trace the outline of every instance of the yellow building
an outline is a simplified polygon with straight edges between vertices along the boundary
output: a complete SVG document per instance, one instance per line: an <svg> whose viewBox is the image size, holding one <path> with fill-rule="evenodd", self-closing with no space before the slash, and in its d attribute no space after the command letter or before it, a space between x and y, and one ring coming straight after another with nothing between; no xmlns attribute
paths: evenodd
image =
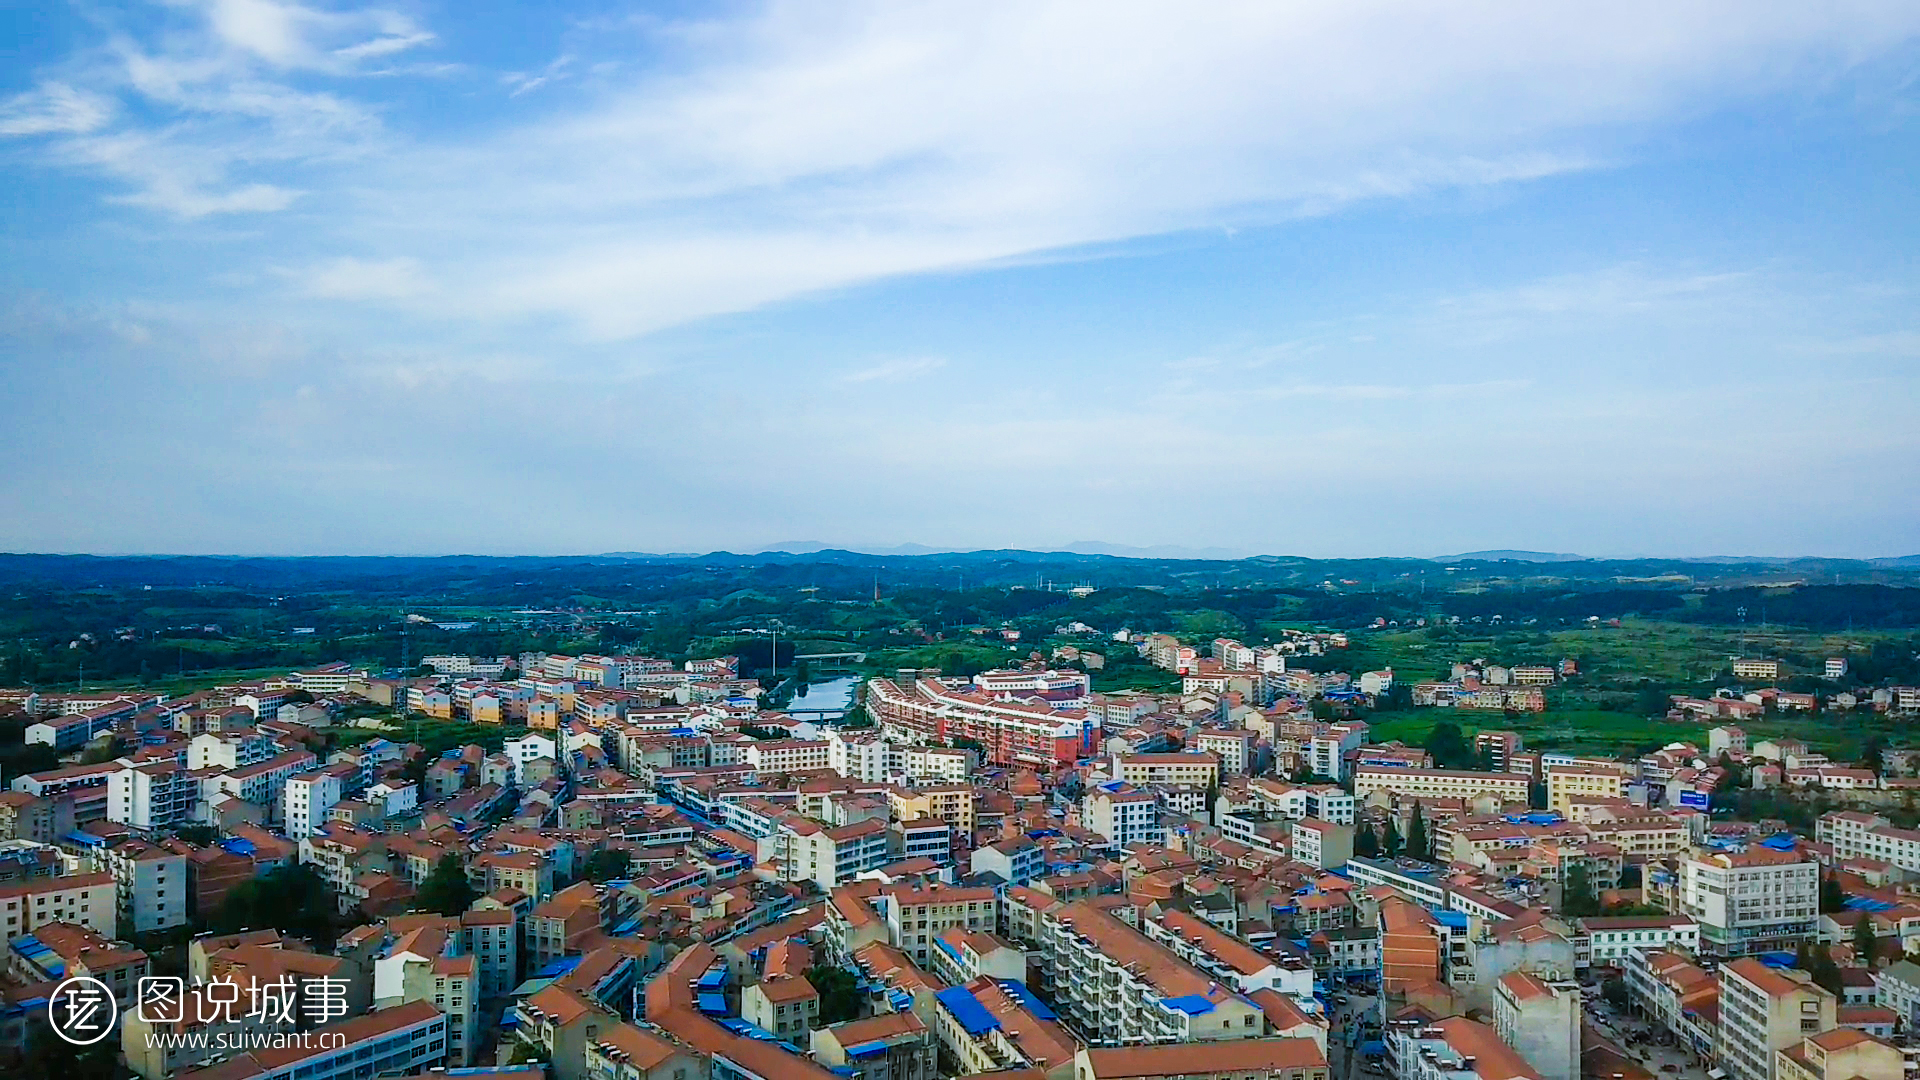
<svg viewBox="0 0 1920 1080"><path fill-rule="evenodd" d="M1627 778L1617 770L1599 766L1575 765L1550 767L1547 771L1546 780L1549 809L1565 814L1569 811L1569 801L1574 797L1620 798L1625 794Z"/></svg>
<svg viewBox="0 0 1920 1080"><path fill-rule="evenodd" d="M1485 795L1497 796L1504 802L1525 804L1528 799L1529 779L1524 775L1514 773L1416 769L1362 766L1356 769L1354 776L1354 796L1362 800L1375 791L1391 791L1410 798L1423 799L1453 798L1472 799Z"/></svg>
<svg viewBox="0 0 1920 1080"><path fill-rule="evenodd" d="M971 834L975 824L974 790L971 785L956 784L921 788L890 788L888 796L893 820L906 821L922 818L933 818L947 822L962 833Z"/></svg>
<svg viewBox="0 0 1920 1080"><path fill-rule="evenodd" d="M1134 784L1164 784L1189 785L1205 789L1218 783L1220 775L1220 758L1212 752L1196 753L1162 753L1116 754L1114 758L1115 778Z"/></svg>

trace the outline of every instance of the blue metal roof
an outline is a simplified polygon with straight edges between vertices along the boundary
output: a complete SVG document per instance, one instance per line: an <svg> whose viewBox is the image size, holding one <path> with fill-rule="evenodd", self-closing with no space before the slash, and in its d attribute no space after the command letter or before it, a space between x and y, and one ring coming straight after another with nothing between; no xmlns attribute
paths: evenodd
<svg viewBox="0 0 1920 1080"><path fill-rule="evenodd" d="M1214 1010L1215 1006L1207 997L1200 995L1186 995L1184 996L1166 998L1162 999L1162 1004L1172 1009L1191 1015L1200 1015Z"/></svg>
<svg viewBox="0 0 1920 1080"><path fill-rule="evenodd" d="M1845 900L1845 907L1850 910L1873 912L1884 912L1892 909L1895 905L1887 902L1874 899L1870 897L1850 897Z"/></svg>
<svg viewBox="0 0 1920 1080"><path fill-rule="evenodd" d="M1468 915L1463 912L1448 910L1434 912L1436 921L1451 928L1462 929L1469 929L1470 923Z"/></svg>
<svg viewBox="0 0 1920 1080"><path fill-rule="evenodd" d="M728 1010L724 996L719 994L703 994L697 995L697 1003L700 1012L710 1015L726 1015Z"/></svg>
<svg viewBox="0 0 1920 1080"><path fill-rule="evenodd" d="M1789 952L1769 952L1760 954L1757 957L1765 966L1777 968L1790 968L1794 966L1796 959L1796 954Z"/></svg>
<svg viewBox="0 0 1920 1080"><path fill-rule="evenodd" d="M727 969L722 966L713 968L701 975L697 981L697 988L703 991L710 991L724 987L727 975Z"/></svg>
<svg viewBox="0 0 1920 1080"><path fill-rule="evenodd" d="M848 1057L853 1058L883 1054L888 1050L889 1044L883 1040L856 1044L845 1048L844 1052Z"/></svg>
<svg viewBox="0 0 1920 1080"><path fill-rule="evenodd" d="M578 967L583 957L564 957L554 961L536 973L538 977L557 978L570 972Z"/></svg>
<svg viewBox="0 0 1920 1080"><path fill-rule="evenodd" d="M965 987L950 987L935 993L938 999L970 1035L977 1036L999 1028L999 1023Z"/></svg>
<svg viewBox="0 0 1920 1080"><path fill-rule="evenodd" d="M997 982L1001 989L1038 1017L1045 1020L1058 1019L1053 1009L1036 997L1024 983L1017 980L999 978Z"/></svg>

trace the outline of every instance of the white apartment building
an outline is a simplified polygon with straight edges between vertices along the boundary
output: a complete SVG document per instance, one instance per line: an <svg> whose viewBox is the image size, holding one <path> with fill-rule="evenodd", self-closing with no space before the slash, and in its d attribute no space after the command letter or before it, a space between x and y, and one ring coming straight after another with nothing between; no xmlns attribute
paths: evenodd
<svg viewBox="0 0 1920 1080"><path fill-rule="evenodd" d="M1720 970L1720 1040L1716 1064L1734 1080L1777 1080L1775 1051L1798 1045L1802 1038L1835 1028L1837 1021L1837 1002L1833 994L1814 984L1806 973L1793 969L1773 969L1751 957L1724 964Z"/></svg>
<svg viewBox="0 0 1920 1080"><path fill-rule="evenodd" d="M1091 1037L1111 1044L1212 1041L1260 1037L1265 1032L1261 1010L1220 980L1193 966L1103 909L1082 901L1039 912L1036 922L1043 982L1051 987L1057 1009Z"/></svg>
<svg viewBox="0 0 1920 1080"><path fill-rule="evenodd" d="M117 938L119 929L117 884L112 872L99 872L40 879L0 886L0 932L8 940L51 922L64 922L83 926L109 939Z"/></svg>
<svg viewBox="0 0 1920 1080"><path fill-rule="evenodd" d="M1776 659L1741 658L1733 661L1732 670L1735 677L1744 680L1778 680L1781 675L1781 663Z"/></svg>
<svg viewBox="0 0 1920 1080"><path fill-rule="evenodd" d="M1583 918L1577 921L1579 932L1576 942L1576 965L1583 968L1592 965L1614 968L1623 968L1635 950L1662 950L1680 948L1692 953L1699 948L1699 925L1693 919L1678 915L1660 916L1599 916Z"/></svg>
<svg viewBox="0 0 1920 1080"><path fill-rule="evenodd" d="M1537 1070L1542 1080L1581 1080L1581 1047L1582 1001L1578 984L1569 982L1550 982L1522 970L1503 975L1496 981L1494 997L1494 1028L1502 1042L1514 1049Z"/></svg>
<svg viewBox="0 0 1920 1080"><path fill-rule="evenodd" d="M505 742L502 749L515 762L515 778L517 783L526 765L541 758L558 760L557 743L553 736L537 732L530 732L522 736Z"/></svg>
<svg viewBox="0 0 1920 1080"><path fill-rule="evenodd" d="M1134 843L1160 843L1164 835L1158 824L1158 802L1153 794L1115 783L1099 787L1084 797L1082 803L1082 823L1088 829L1104 837L1114 846L1122 849Z"/></svg>
<svg viewBox="0 0 1920 1080"><path fill-rule="evenodd" d="M887 827L883 819L873 818L834 829L798 815L783 819L770 835L760 840L760 861L777 860L783 881L813 881L824 893L853 880L858 874L884 865L890 858Z"/></svg>
<svg viewBox="0 0 1920 1080"><path fill-rule="evenodd" d="M190 823L197 818L196 804L201 794L200 780L173 760L157 761L136 764L122 757L122 768L108 776L107 819L141 830L165 829Z"/></svg>
<svg viewBox="0 0 1920 1080"><path fill-rule="evenodd" d="M1460 798L1469 800L1489 795L1506 803L1527 804L1529 779L1519 774L1466 771L1413 769L1375 766L1360 766L1355 770L1353 795L1361 800L1376 791L1396 792L1404 797L1419 799Z"/></svg>
<svg viewBox="0 0 1920 1080"><path fill-rule="evenodd" d="M1386 1033L1387 1064L1395 1080L1544 1080L1540 1072L1501 1039L1495 1029L1463 1017L1451 1017L1425 1025L1412 1021L1394 1021Z"/></svg>
<svg viewBox="0 0 1920 1080"><path fill-rule="evenodd" d="M1354 827L1309 818L1294 821L1291 825L1291 859L1320 869L1337 869L1345 866L1352 856L1355 831Z"/></svg>
<svg viewBox="0 0 1920 1080"><path fill-rule="evenodd" d="M341 778L332 767L289 777L285 782L282 794L282 814L286 835L295 839L306 837L328 819L328 811L343 798Z"/></svg>
<svg viewBox="0 0 1920 1080"><path fill-rule="evenodd" d="M1886 862L1910 874L1920 874L1920 831L1895 827L1889 819L1868 813L1848 811L1832 811L1821 816L1816 823L1816 840L1831 845L1836 859L1870 858Z"/></svg>
<svg viewBox="0 0 1920 1080"><path fill-rule="evenodd" d="M103 849L93 856L94 866L113 875L115 886L116 918L121 929L129 933L149 933L186 925L189 920L189 884L185 855L138 840L130 840L115 847Z"/></svg>
<svg viewBox="0 0 1920 1080"><path fill-rule="evenodd" d="M270 739L260 735L225 732L208 732L193 737L188 746L188 765L190 769L220 768L230 770L239 769L268 760L280 752L278 748Z"/></svg>
<svg viewBox="0 0 1920 1080"><path fill-rule="evenodd" d="M830 768L830 743L826 740L779 739L753 742L745 747L745 759L758 775L778 775L806 771L826 770Z"/></svg>
<svg viewBox="0 0 1920 1080"><path fill-rule="evenodd" d="M1819 866L1810 856L1753 846L1742 852L1708 852L1702 849L1679 859L1678 900L1684 912L1698 924L1701 952L1713 957L1740 957L1762 952L1794 949L1797 943L1812 938L1818 916Z"/></svg>

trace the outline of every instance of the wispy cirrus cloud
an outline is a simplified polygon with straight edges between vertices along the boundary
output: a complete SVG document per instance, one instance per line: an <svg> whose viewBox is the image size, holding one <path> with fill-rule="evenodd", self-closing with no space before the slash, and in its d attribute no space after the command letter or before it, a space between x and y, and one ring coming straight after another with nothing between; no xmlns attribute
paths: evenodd
<svg viewBox="0 0 1920 1080"><path fill-rule="evenodd" d="M840 377L840 382L855 384L877 382L901 382L925 376L945 366L947 360L937 357L894 359L848 373Z"/></svg>
<svg viewBox="0 0 1920 1080"><path fill-rule="evenodd" d="M1513 183L1597 167L1629 155L1647 133L1728 104L1817 84L1913 42L1920 8L1875 0L1817 6L1716 0L1683 6L1640 0L1607 6L1437 9L1405 0L1221 3L1178 14L1150 2L852 3L828 13L793 0L772 0L697 21L637 19L578 36L548 65L493 75L515 97L585 71L536 115L477 112L454 138L402 137L382 120L389 106L358 80L372 62L438 43L434 29L391 9L262 0L198 0L157 33L117 29L81 100L22 112L19 131L65 138L52 160L97 170L137 190L130 201L190 217L287 209L305 191L334 207L321 256L380 262L409 257L449 287L412 298L425 317L502 320L560 317L596 337L617 338L876 278L992 263L1165 232L1269 222L1366 200ZM160 148L141 163L86 140L103 137ZM106 125L115 94L138 103L150 118Z"/></svg>

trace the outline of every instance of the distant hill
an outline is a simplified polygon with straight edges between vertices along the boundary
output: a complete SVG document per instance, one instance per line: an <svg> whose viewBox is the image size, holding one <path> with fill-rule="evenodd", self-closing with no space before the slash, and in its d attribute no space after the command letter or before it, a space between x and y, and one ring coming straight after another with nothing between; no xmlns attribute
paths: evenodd
<svg viewBox="0 0 1920 1080"><path fill-rule="evenodd" d="M1589 557L1570 553L1553 553L1507 549L1497 549L1472 552L1455 555L1434 557L1431 561L1450 562L1471 560L1486 561L1515 561L1535 563L1549 563L1589 561Z"/></svg>

